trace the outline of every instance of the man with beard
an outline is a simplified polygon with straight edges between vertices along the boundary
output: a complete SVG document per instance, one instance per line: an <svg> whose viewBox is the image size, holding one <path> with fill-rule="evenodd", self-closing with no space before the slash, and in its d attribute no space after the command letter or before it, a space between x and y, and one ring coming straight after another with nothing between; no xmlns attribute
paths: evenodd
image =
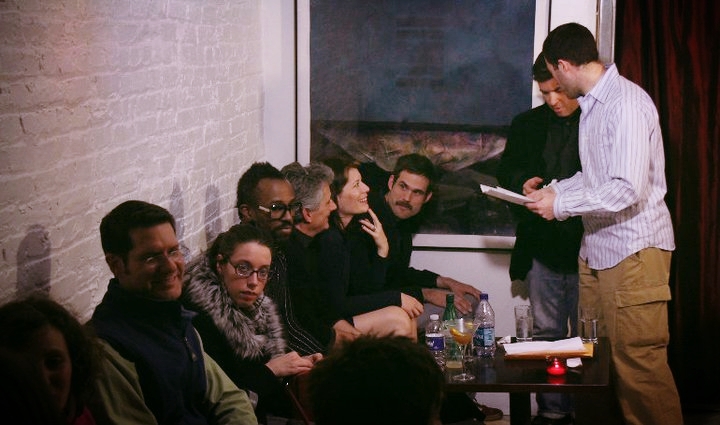
<svg viewBox="0 0 720 425"><path fill-rule="evenodd" d="M288 347L303 356L327 352L327 346L319 341L298 318L297 301L293 297L288 286L287 260L285 251L287 242L293 230L294 217L302 213L302 205L295 201L295 193L291 184L278 169L266 162L255 162L239 179L237 187L237 200L236 205L241 222L252 224L272 233L276 246L271 264L271 273L264 293L276 302L286 328ZM348 329L355 329L348 323L344 321Z"/></svg>
<svg viewBox="0 0 720 425"><path fill-rule="evenodd" d="M598 335L609 339L615 388L626 424L682 424L681 401L666 357L669 339L667 303L672 299L669 284L670 262L675 245L671 216L664 200L667 190L662 134L657 110L650 96L640 87L620 75L615 64L605 65L600 61L594 37L588 29L575 22L556 27L543 42L543 52L548 69L567 96L578 99L582 111L579 126L579 149L582 171L527 195L535 201L526 204L527 208L545 219L562 221L575 216L582 217L584 232L579 253L579 307L593 306L599 309Z"/></svg>

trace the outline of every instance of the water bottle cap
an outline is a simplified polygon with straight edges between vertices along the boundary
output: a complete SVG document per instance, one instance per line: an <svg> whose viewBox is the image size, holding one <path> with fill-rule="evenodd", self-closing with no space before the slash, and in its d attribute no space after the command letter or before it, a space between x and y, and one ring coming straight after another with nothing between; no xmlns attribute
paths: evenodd
<svg viewBox="0 0 720 425"><path fill-rule="evenodd" d="M431 314L430 316L430 320L434 321L439 320L439 315L437 314Z"/></svg>
<svg viewBox="0 0 720 425"><path fill-rule="evenodd" d="M481 293L480 298L482 300L488 300L488 298L489 298L487 293Z"/></svg>

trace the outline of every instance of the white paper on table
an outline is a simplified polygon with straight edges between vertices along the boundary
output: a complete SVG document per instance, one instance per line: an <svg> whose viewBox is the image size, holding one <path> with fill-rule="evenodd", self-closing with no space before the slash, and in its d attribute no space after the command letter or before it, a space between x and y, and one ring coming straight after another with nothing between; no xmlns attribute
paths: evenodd
<svg viewBox="0 0 720 425"><path fill-rule="evenodd" d="M503 345L506 352L506 357L523 356L535 354L542 355L551 355L556 353L563 354L571 353L578 354L587 353L587 349L580 337L575 337L554 341L536 341L512 343ZM592 351L588 354L592 355Z"/></svg>

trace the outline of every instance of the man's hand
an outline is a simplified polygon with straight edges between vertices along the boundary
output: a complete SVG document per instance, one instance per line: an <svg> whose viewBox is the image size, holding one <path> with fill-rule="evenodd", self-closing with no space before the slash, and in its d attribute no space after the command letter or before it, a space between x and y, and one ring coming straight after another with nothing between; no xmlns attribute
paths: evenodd
<svg viewBox="0 0 720 425"><path fill-rule="evenodd" d="M345 320L340 320L333 325L333 329L335 333L335 345L347 341L351 341L359 337L362 333L356 328L347 321Z"/></svg>
<svg viewBox="0 0 720 425"><path fill-rule="evenodd" d="M472 305L464 296L469 295L476 299L479 299L481 291L474 287L451 278L442 276L438 276L436 283L439 288L446 288L453 292L455 295L454 299L456 308L461 315L464 315L472 313Z"/></svg>
<svg viewBox="0 0 720 425"><path fill-rule="evenodd" d="M524 195L528 195L538 190L538 186L544 181L541 177L532 177L525 182L522 187L522 191Z"/></svg>
<svg viewBox="0 0 720 425"><path fill-rule="evenodd" d="M275 357L266 363L266 366L272 371L275 376L279 377L290 376L309 371L313 367L314 363L313 358L302 357L295 351L283 355Z"/></svg>
<svg viewBox="0 0 720 425"><path fill-rule="evenodd" d="M525 206L534 213L549 221L555 219L554 212L554 204L556 193L552 187L546 187L542 189L531 193L526 196L534 200L534 202L526 203Z"/></svg>
<svg viewBox="0 0 720 425"><path fill-rule="evenodd" d="M412 319L419 317L422 313L424 309L423 304L413 297L404 293L401 293L401 307L408 315Z"/></svg>

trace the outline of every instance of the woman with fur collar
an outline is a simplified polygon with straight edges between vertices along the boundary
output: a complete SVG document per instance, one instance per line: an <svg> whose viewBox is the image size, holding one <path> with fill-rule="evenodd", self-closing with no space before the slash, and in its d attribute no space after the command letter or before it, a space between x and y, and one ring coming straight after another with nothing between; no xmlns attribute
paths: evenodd
<svg viewBox="0 0 720 425"><path fill-rule="evenodd" d="M268 279L272 254L272 240L262 229L246 224L238 224L218 236L207 253L196 258L188 263L183 294L184 305L199 313L192 321L202 338L205 351L217 362L238 387L249 391L252 400L254 392L257 398L256 414L262 423L268 413L278 416L290 417L290 403L282 384L282 378L309 371L322 356L318 353L303 357L294 352L288 353L279 314L274 302L263 294Z"/></svg>

